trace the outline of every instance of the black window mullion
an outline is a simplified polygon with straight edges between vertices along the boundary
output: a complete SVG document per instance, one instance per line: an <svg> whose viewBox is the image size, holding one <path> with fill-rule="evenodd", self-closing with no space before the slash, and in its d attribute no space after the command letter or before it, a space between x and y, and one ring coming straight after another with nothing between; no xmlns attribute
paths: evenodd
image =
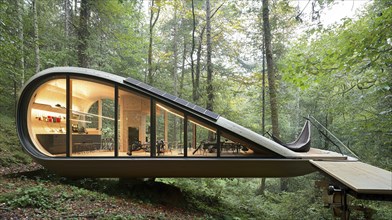
<svg viewBox="0 0 392 220"><path fill-rule="evenodd" d="M221 155L221 147L220 134L220 130L218 127L217 132L217 157L220 157Z"/></svg>
<svg viewBox="0 0 392 220"><path fill-rule="evenodd" d="M114 120L115 118L114 125L114 156L117 157L119 156L118 143L118 97L119 95L118 86L119 85L115 84L114 104Z"/></svg>
<svg viewBox="0 0 392 220"><path fill-rule="evenodd" d="M70 122L71 114L71 88L70 90L71 86L70 83L71 83L69 74L67 74L66 77L66 139L65 143L66 147L66 157L70 157L71 151L70 152L71 138L71 126Z"/></svg>
<svg viewBox="0 0 392 220"><path fill-rule="evenodd" d="M150 141L150 145L151 157L156 157L156 101L152 98L151 97L150 106L150 116L151 114L150 121L150 136L151 134Z"/></svg>
<svg viewBox="0 0 392 220"><path fill-rule="evenodd" d="M183 129L184 127L183 131L184 133L183 137L184 139L183 138L184 146L184 157L185 157L189 156L187 155L188 143L188 115L186 114L184 114L184 124Z"/></svg>

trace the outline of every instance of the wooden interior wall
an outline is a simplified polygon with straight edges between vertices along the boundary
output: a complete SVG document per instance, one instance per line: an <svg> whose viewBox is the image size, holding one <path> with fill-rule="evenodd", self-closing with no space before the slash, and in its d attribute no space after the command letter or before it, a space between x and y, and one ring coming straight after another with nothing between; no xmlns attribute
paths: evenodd
<svg viewBox="0 0 392 220"><path fill-rule="evenodd" d="M120 126L120 151L126 151L128 147L128 127L134 127L139 129L139 139L143 144L146 140L146 135L147 127L146 125L147 117L150 113L150 104L149 100L139 96L129 93L125 95L121 95L119 100L120 106L120 121L121 119Z"/></svg>

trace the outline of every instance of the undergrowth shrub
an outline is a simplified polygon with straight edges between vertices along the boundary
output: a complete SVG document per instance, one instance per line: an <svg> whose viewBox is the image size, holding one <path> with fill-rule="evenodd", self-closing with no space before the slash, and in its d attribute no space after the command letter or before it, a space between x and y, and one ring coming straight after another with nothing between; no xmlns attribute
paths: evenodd
<svg viewBox="0 0 392 220"><path fill-rule="evenodd" d="M23 151L18 138L16 131L15 121L14 118L0 114L0 165L5 167L10 166L14 164L27 164L32 161L30 157Z"/></svg>
<svg viewBox="0 0 392 220"><path fill-rule="evenodd" d="M49 209L56 208L56 203L51 202L51 193L47 188L42 185L38 185L33 187L28 187L19 189L15 192L0 196L0 202L4 202L8 206L12 208L28 208L26 207L34 208L38 208Z"/></svg>
<svg viewBox="0 0 392 220"><path fill-rule="evenodd" d="M58 185L54 187L51 187L41 183L34 186L20 188L12 192L4 194L0 194L0 203L4 203L7 207L12 208L27 208L50 209L54 209L60 211L69 208L65 205L70 201L81 201L81 200L89 202L96 201L104 201L108 199L108 196L102 193L88 190L74 186L70 186Z"/></svg>

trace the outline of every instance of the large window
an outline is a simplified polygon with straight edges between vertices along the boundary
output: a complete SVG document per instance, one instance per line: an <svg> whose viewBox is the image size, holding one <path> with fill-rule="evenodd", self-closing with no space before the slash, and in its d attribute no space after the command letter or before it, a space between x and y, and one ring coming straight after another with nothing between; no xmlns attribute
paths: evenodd
<svg viewBox="0 0 392 220"><path fill-rule="evenodd" d="M28 126L30 135L35 146L43 153L49 156L65 156L66 152L66 82L65 77L62 79L57 79L48 81L38 87L38 88L33 95L29 105L29 115Z"/></svg>
<svg viewBox="0 0 392 220"><path fill-rule="evenodd" d="M134 92L123 89L119 89L119 104L118 108L119 120L119 156L136 157L149 157L151 154L151 149L150 144L151 140L150 121L151 117L150 112L150 98L146 97Z"/></svg>
<svg viewBox="0 0 392 220"><path fill-rule="evenodd" d="M49 156L94 157L214 157L251 156L253 152L247 142L228 132L218 131L215 126L202 119L185 112L179 108L175 108L154 98L143 95L135 91L103 82L82 78L64 78L50 80L39 86L33 95L29 107L29 131L35 146L43 153Z"/></svg>
<svg viewBox="0 0 392 220"><path fill-rule="evenodd" d="M253 151L249 148L249 144L246 143L242 141L234 136L227 133L222 132L220 138L220 148L221 146L220 155L222 157L234 157L249 156L253 155Z"/></svg>
<svg viewBox="0 0 392 220"><path fill-rule="evenodd" d="M71 156L91 156L95 157L106 156L114 156L114 132L115 128L114 123L115 118L114 113L115 109L114 102L114 94L115 90L113 85L106 85L102 83L97 83L82 79L71 79L70 83L71 105L70 118L71 132L72 130L70 152Z"/></svg>
<svg viewBox="0 0 392 220"><path fill-rule="evenodd" d="M156 106L156 152L157 156L184 156L184 117L183 113L179 111L169 107L161 103L157 103Z"/></svg>
<svg viewBox="0 0 392 220"><path fill-rule="evenodd" d="M188 127L188 156L191 157L216 157L218 148L217 137L217 133L215 128L201 121L191 117L188 117L187 127Z"/></svg>

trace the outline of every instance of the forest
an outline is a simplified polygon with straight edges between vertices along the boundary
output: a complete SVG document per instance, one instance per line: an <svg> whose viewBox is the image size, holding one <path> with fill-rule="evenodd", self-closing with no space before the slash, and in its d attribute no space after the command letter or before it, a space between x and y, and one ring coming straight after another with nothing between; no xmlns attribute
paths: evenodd
<svg viewBox="0 0 392 220"><path fill-rule="evenodd" d="M82 0L0 0L0 101L0 218L87 218L132 219L332 219L332 211L324 206L321 191L314 185L324 177L315 173L301 177L277 179L238 178L186 179L157 178L156 183L137 183L125 187L110 179L93 179L71 180L56 176L36 164L22 151L15 129L15 116L18 93L30 77L47 68L61 66L75 66L100 70L141 81L201 106L267 137L272 134L288 142L299 133L306 117L313 116L332 132L364 162L391 171L392 163L392 2L388 0L369 0L354 16L329 25L322 24L323 12L341 1L337 0L153 0L108 0L104 1ZM392 219L392 202L356 200L351 202L359 208L352 213L354 219ZM338 150L313 131L312 146L323 149Z"/></svg>

